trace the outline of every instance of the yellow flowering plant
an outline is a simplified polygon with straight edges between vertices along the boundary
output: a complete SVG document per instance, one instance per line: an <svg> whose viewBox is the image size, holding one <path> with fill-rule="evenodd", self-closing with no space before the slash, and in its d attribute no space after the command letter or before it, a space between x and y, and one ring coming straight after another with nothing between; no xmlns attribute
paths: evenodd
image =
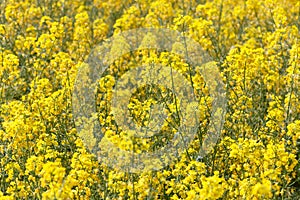
<svg viewBox="0 0 300 200"><path fill-rule="evenodd" d="M168 0L127 0L45 0L41 1L27 0L5 0L0 3L0 199L220 199L300 199L300 101L300 33L300 2L296 0L225 0ZM104 150L109 155L125 152L130 152L137 156L173 147L172 151L182 143L186 146L183 150L170 155L163 154L157 159L143 159L143 170L133 173L130 168L123 170L101 161L95 149L114 146L118 148ZM108 65L93 87L95 101L82 102L88 91L77 89L90 87L89 76L99 72L87 70L97 48L106 53L97 56L101 70L101 62ZM182 36L162 41L169 32L160 35L150 31L146 34L134 34L142 38L126 37L126 31L137 30L141 28L171 30ZM199 57L197 45L188 45L192 41L201 46L211 60L210 64L192 67L192 60ZM197 124L194 137L188 139L184 130L178 128L182 123ZM138 137L131 127L152 127L147 136ZM218 108L214 100L220 100L216 94L222 94L226 100L226 113L222 119L224 110ZM196 101L192 103L191 96L185 94L185 82L190 84ZM160 70L152 74L139 69L145 65ZM165 84L147 84L150 74ZM92 131L98 128L105 140L102 144ZM80 117L91 108L96 108L91 118ZM219 119L220 128L211 129L213 119ZM204 139L215 134L213 130L218 130L220 134L211 141ZM134 90L123 89L137 83L144 83ZM130 167L128 155L124 153L123 164ZM170 76L180 84L172 89ZM183 105L187 105L185 113L189 116L183 119ZM139 75L140 79L131 78L128 73ZM174 75L166 75L169 69L174 70ZM200 154L206 148L211 149L207 154ZM121 112L129 115L123 118L119 116ZM171 51L160 49L163 44ZM82 104L73 100L77 95ZM99 126L89 126L96 120ZM217 77L215 68L221 73ZM122 158L121 154L112 158ZM182 42L183 38L191 38Z"/></svg>

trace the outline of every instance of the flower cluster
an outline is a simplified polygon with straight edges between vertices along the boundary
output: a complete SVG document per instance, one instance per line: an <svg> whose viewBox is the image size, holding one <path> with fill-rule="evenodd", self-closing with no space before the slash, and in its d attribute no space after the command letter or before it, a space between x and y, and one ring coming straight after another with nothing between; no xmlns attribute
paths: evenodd
<svg viewBox="0 0 300 200"><path fill-rule="evenodd" d="M8 0L0 2L0 199L192 199L297 199L300 195L300 54L300 2L296 0L225 0L179 0L126 0L45 0L41 1L27 0ZM101 163L88 147L96 144L95 140L88 144L77 132L73 114L72 99L74 84L78 73L94 47L123 31L142 27L163 28L175 30L199 43L212 59L219 70L225 86L227 111L220 137L210 153L203 157L198 156L204 139L208 134L213 100L208 86L200 73L192 70L188 61L173 52L167 52L147 48L147 44L156 45L159 39L149 33L141 43L146 48L123 54L129 44L120 36L112 46L110 54L115 59L99 79L96 98L97 116L106 138L121 149L137 153L152 152L171 142L172 138L179 137L177 128L180 124L180 101L170 88L154 85L145 85L132 93L127 108L134 123L142 127L156 125L150 112L154 107L164 112L168 119L162 123L158 134L152 137L134 138L130 132L119 126L111 108L112 98L116 84L127 71L142 64L167 66L181 73L192 86L199 103L198 108L201 113L195 120L200 124L197 133L184 152L169 165L157 171L147 171L140 173L127 173ZM175 43L172 48L186 51ZM113 55L123 55L117 59Z"/></svg>

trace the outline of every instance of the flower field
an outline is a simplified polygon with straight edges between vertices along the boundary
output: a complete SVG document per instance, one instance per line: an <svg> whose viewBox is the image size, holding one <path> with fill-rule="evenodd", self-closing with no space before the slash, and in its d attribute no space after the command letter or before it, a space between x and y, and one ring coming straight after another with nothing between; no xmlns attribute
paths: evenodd
<svg viewBox="0 0 300 200"><path fill-rule="evenodd" d="M252 199L300 199L300 0L114 0L0 0L0 199L134 199L164 199L168 200L183 199L226 199ZM81 84L76 82L93 49L125 31L139 28L161 28L175 31L196 41L210 58L211 62L220 72L220 80L212 80L209 84L197 70L201 65L192 69L188 60L175 53L152 48L161 43L161 38L148 34L142 39L143 48L128 53L124 50L129 46L125 38L119 37L112 45L109 55L113 60L103 73L95 89L95 103L97 120L105 137L120 149L138 154L156 151L171 143L173 138L180 138L177 127L183 122L178 113L181 108L180 99L168 88L157 85L146 84L132 92L126 109L134 123L143 128L155 124L150 111L153 107L164 111L168 119L162 123L158 134L147 137L135 137L118 123L118 117L114 115L112 99L117 82L132 84L122 76L137 66L144 64L151 66L164 65L176 70L191 84L198 103L199 116L187 118L187 123L197 122L196 134L184 151L166 166L157 170L143 170L138 173L132 173L109 166L99 160L92 150L97 145L88 130L84 138L78 131L78 121L74 116L74 87ZM209 85L218 81L223 81L226 100L226 112L220 136L207 154L199 156L203 142L212 133L209 128L214 102ZM175 42L171 48L188 50ZM149 161L146 168L156 163ZM216 72L212 70L209 74L213 77ZM163 108L154 105L163 104ZM109 148L108 153L115 154Z"/></svg>

